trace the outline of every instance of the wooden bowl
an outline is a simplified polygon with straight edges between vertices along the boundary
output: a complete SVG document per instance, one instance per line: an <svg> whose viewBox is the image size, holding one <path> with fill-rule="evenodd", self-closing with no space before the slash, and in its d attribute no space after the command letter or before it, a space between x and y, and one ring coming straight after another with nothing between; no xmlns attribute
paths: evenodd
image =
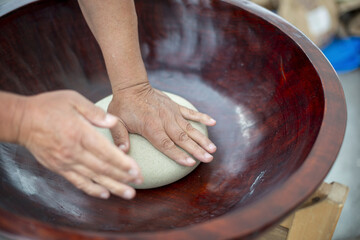
<svg viewBox="0 0 360 240"><path fill-rule="evenodd" d="M346 123L346 108L343 92L335 72L320 51L301 33L278 16L247 1L236 0L212 1L141 0L136 2L137 6L142 53L147 67L150 81L154 87L180 95L191 101L198 109L211 115L217 120L217 125L208 129L210 137L218 147L213 163L202 164L187 177L173 184L152 190L138 190L135 200L127 201L113 196L108 200L99 200L83 194L62 178L43 168L26 149L12 144L2 143L0 149L1 164L0 171L0 230L3 235L16 239L205 239L251 238L279 221L303 202L321 183L334 162L342 142ZM109 82L100 50L83 18L76 1L40 1L10 12L0 18L0 90L29 95L60 89L74 89L95 102L111 93Z"/></svg>

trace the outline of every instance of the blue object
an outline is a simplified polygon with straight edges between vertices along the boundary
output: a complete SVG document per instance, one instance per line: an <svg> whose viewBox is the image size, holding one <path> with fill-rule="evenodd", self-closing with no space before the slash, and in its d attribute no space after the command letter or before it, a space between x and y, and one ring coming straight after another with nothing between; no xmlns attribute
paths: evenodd
<svg viewBox="0 0 360 240"><path fill-rule="evenodd" d="M328 45L322 49L323 52L338 73L342 73L351 71L356 69L360 67L360 37L349 37L351 38L342 39L336 38Z"/></svg>

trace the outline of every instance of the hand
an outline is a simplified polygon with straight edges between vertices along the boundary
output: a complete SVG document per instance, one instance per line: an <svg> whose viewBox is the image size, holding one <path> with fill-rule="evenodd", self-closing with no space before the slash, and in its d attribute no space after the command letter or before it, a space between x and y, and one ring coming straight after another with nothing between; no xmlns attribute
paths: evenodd
<svg viewBox="0 0 360 240"><path fill-rule="evenodd" d="M30 97L26 101L20 131L18 142L27 147L36 158L42 165L64 177L78 188L91 196L102 198L108 198L111 193L127 199L133 198L135 194L135 189L125 184L129 182L141 183L142 179L139 168L135 161L121 151L96 130L92 125L105 128L113 127L119 120L115 117L106 113L79 94L72 91L56 91L58 92L46 93Z"/></svg>
<svg viewBox="0 0 360 240"><path fill-rule="evenodd" d="M181 147L202 162L208 162L212 161L213 157L210 153L216 152L216 146L205 136L193 127L186 119L200 122L211 127L217 123L206 114L200 113L181 106L177 104L160 91L152 88L149 83L142 83L137 85L114 92L113 98L108 108L109 112L119 117L120 121L115 127L111 129L115 144L125 151L128 151L130 144L127 132L139 134L143 136L150 142L160 151L180 164L187 166L193 166L196 162L189 155L179 149L176 145Z"/></svg>

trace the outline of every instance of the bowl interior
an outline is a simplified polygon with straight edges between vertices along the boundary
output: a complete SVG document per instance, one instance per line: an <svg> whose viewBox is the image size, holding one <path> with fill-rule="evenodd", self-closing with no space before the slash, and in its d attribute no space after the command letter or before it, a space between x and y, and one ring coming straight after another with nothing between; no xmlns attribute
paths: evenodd
<svg viewBox="0 0 360 240"><path fill-rule="evenodd" d="M208 129L210 137L218 147L212 163L202 164L188 176L170 185L150 190L138 190L135 200L127 201L113 197L106 201L86 196L62 178L42 167L26 149L17 145L4 143L0 147L0 197L0 207L10 212L54 225L94 231L135 232L157 231L182 227L210 220L237 209L246 208L283 184L304 162L315 141L321 125L324 109L324 96L321 81L312 64L297 44L276 27L259 17L225 2L199 1L150 1L142 0L136 2L139 20L140 44L151 84L156 88L177 94L189 100L201 111L213 116L217 121L217 125ZM45 1L26 6L1 18L0 51L0 89L26 95L61 89L74 89L94 102L112 93L99 47L84 21L76 1Z"/></svg>

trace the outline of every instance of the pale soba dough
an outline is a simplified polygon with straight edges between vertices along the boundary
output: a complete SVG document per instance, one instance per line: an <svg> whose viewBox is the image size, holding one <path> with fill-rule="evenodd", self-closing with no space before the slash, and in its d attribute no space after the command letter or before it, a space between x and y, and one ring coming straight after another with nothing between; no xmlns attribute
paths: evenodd
<svg viewBox="0 0 360 240"><path fill-rule="evenodd" d="M144 180L143 184L139 185L131 185L135 188L140 189L148 189L163 186L174 182L184 177L192 171L199 165L199 161L192 167L188 167L180 165L159 151L149 143L146 139L139 135L135 134L130 134L130 148L129 155L135 159L139 166ZM178 104L194 110L197 110L190 102L179 96L170 93L164 92L166 94L174 101ZM108 106L112 98L112 94L96 103L96 105L100 107L105 111L107 111ZM206 126L200 123L190 121L191 125L208 137ZM113 140L109 129L96 128L112 142Z"/></svg>

